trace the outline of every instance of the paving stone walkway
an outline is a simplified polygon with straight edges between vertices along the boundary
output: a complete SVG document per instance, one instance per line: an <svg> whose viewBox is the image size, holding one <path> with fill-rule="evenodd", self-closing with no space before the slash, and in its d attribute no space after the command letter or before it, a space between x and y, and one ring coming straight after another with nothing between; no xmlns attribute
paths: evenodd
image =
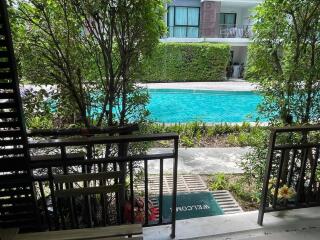
<svg viewBox="0 0 320 240"><path fill-rule="evenodd" d="M179 148L179 152L178 169L179 174L211 174L220 172L229 173L241 173L243 172L239 165L242 156L250 151L250 148L232 147L226 148ZM159 174L159 163L156 161L149 163L149 169L150 173ZM159 153L168 153L169 149L165 148L154 148L150 149L150 153L154 154ZM168 171L172 170L172 161L169 159L164 161L164 168Z"/></svg>

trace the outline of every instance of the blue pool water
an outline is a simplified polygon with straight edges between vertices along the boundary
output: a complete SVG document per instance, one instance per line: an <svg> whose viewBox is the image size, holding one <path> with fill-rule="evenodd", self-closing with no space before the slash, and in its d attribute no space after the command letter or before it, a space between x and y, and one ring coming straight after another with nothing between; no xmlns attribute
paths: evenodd
<svg viewBox="0 0 320 240"><path fill-rule="evenodd" d="M151 112L150 119L159 122L171 123L201 121L210 123L227 122L232 122L255 121L258 116L256 109L262 98L257 93L253 92L214 91L190 90L156 89L149 89L150 98L150 102L147 109Z"/></svg>

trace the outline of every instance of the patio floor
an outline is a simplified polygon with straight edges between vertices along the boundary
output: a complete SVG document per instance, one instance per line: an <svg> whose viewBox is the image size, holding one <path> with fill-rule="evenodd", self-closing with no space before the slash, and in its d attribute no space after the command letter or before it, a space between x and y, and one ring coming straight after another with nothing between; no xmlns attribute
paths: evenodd
<svg viewBox="0 0 320 240"><path fill-rule="evenodd" d="M291 210L269 213L265 214L264 225L262 227L257 224L257 220L258 212L256 211L227 215L223 215L212 217L207 217L177 221L177 232L176 239L200 239L205 240L209 239L226 240L251 240L255 239L260 240L267 240L271 239L276 240L288 239L292 240L301 239L311 240L316 239L318 240L320 235L320 207L314 207L305 209ZM170 226L158 226L154 227L144 228L144 239L162 240L169 239L170 230Z"/></svg>
<svg viewBox="0 0 320 240"><path fill-rule="evenodd" d="M218 82L182 82L160 83L142 83L138 85L140 86L151 89L183 89L188 90L186 89L195 90L206 90L227 91L252 91L254 90L258 87L246 81L233 79L233 80Z"/></svg>

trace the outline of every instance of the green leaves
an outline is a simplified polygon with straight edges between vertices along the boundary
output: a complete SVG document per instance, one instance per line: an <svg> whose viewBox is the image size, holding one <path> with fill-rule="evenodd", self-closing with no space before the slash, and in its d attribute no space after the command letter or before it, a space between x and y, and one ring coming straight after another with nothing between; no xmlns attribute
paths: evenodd
<svg viewBox="0 0 320 240"><path fill-rule="evenodd" d="M76 115L77 122L88 127L92 125L101 126L127 123L129 121L140 121L147 113L145 106L148 99L147 95L133 87L134 83L133 75L140 63L142 56L150 54L157 44L165 29L163 20L164 8L162 0L100 0L96 1L88 0L79 1L55 0L39 0L21 1L15 0L13 6L12 11L16 47L19 58L19 65L22 79L26 82L34 84L48 84L57 86L61 91L56 103L60 106L56 114L65 116L66 121L72 121Z"/></svg>
<svg viewBox="0 0 320 240"><path fill-rule="evenodd" d="M254 82L259 84L259 89L264 98L264 100L259 109L261 113L271 120L271 125L281 125L309 124L319 122L320 118L320 87L319 83L320 57L319 37L320 27L320 1L316 0L266 0L256 8L256 14L254 18L256 22L254 27L255 33L253 44L249 47L248 66L246 74L247 78ZM241 163L246 179L253 181L257 187L258 192L261 190L267 152L268 133L258 132L253 136L252 151L243 158ZM287 144L296 139L292 134L291 136L283 136L281 140Z"/></svg>
<svg viewBox="0 0 320 240"><path fill-rule="evenodd" d="M148 82L157 81L161 82L174 81L220 81L224 79L225 74L225 70L229 60L229 55L230 49L228 45L211 43L161 43L150 57L145 58L143 61L142 66L139 72L137 72L136 78L139 80ZM159 66L161 64L161 69Z"/></svg>
<svg viewBox="0 0 320 240"><path fill-rule="evenodd" d="M320 87L317 83L319 78L320 56L319 40L320 24L320 2L313 0L310 1L302 0L293 1L289 0L266 0L257 7L254 18L256 22L254 26L255 35L252 44L249 48L248 66L246 75L248 79L260 85L260 90L265 98L261 109L263 114L270 117L274 122L288 124L288 119L292 116L295 123L309 123L318 121L320 117L318 103L320 99Z"/></svg>

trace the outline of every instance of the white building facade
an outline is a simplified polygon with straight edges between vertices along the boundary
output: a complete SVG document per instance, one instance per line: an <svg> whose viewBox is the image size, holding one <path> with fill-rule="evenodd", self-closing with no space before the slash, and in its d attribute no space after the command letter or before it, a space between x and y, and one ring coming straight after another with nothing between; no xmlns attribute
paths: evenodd
<svg viewBox="0 0 320 240"><path fill-rule="evenodd" d="M163 42L209 42L226 43L231 46L230 63L233 69L231 77L237 78L242 77L238 68L246 64L248 44L251 42L253 21L250 16L254 15L254 8L264 0L178 0L174 0L167 6L167 10L166 22L168 29L167 37L162 39Z"/></svg>

